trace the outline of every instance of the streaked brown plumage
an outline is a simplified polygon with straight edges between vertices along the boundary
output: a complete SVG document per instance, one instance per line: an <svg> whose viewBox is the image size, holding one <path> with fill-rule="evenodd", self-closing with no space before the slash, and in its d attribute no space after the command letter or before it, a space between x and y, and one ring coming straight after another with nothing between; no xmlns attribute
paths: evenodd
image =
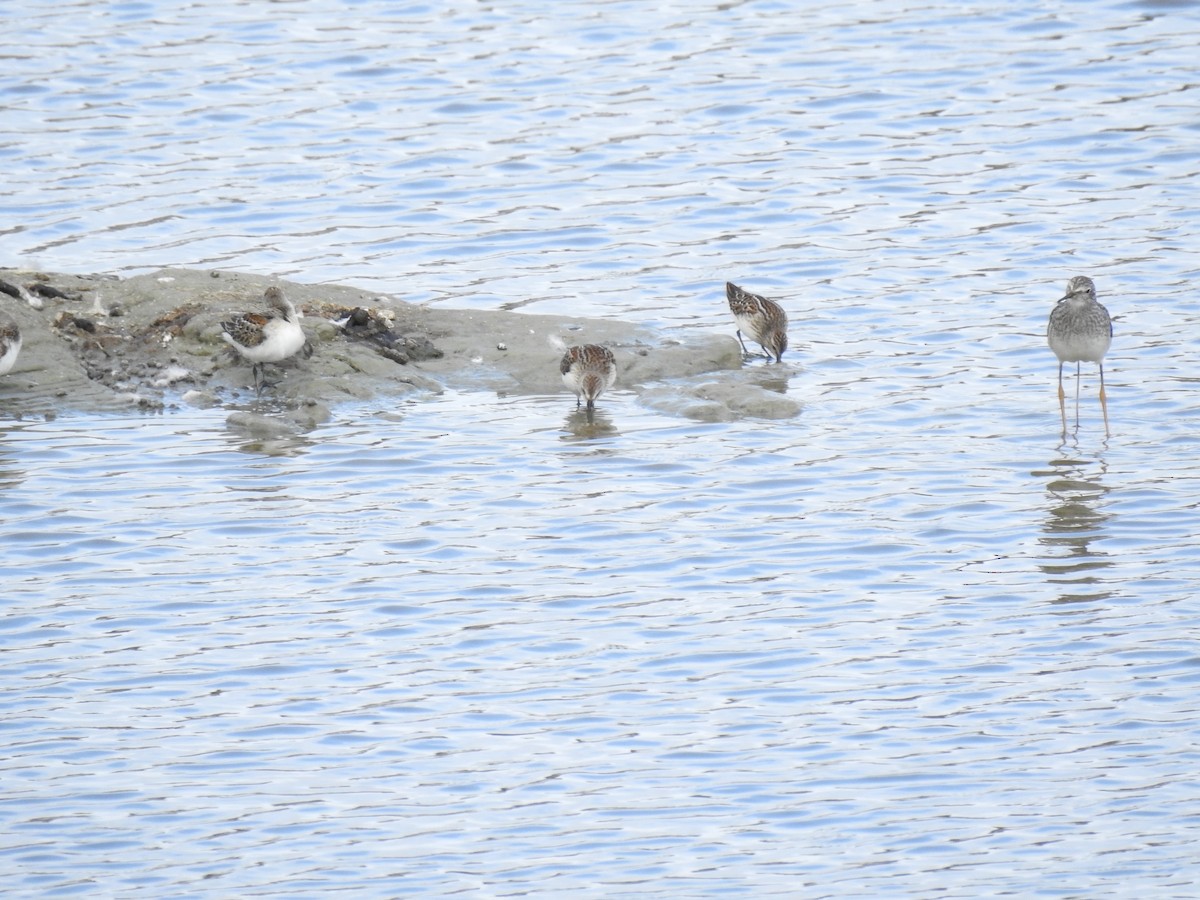
<svg viewBox="0 0 1200 900"><path fill-rule="evenodd" d="M8 373L15 364L22 345L22 337L17 322L5 313L0 312L0 375Z"/></svg>
<svg viewBox="0 0 1200 900"><path fill-rule="evenodd" d="M582 399L586 401L586 407L589 412L594 410L595 400L614 384L616 376L615 358L611 350L600 345L589 344L569 347L562 358L560 368L564 384L576 394L578 408Z"/></svg>
<svg viewBox="0 0 1200 900"><path fill-rule="evenodd" d="M223 339L237 350L247 361L251 362L257 390L262 391L261 373L265 363L280 361L293 355L303 347L305 338L294 306L276 285L266 288L264 296L269 308L267 313L241 313L222 323Z"/></svg>
<svg viewBox="0 0 1200 900"><path fill-rule="evenodd" d="M752 340L760 344L768 357L774 357L775 362L781 362L782 355L788 346L788 319L785 311L775 302L765 297L748 292L731 282L726 282L726 291L728 303L737 323L737 335L745 356L750 356L742 337L742 331Z"/></svg>

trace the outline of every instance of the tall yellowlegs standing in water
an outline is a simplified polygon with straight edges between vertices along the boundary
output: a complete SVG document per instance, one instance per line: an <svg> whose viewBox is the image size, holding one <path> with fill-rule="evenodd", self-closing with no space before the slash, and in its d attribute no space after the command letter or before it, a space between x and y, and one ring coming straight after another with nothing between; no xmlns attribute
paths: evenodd
<svg viewBox="0 0 1200 900"><path fill-rule="evenodd" d="M1059 359L1058 396L1065 429L1065 395L1062 384L1063 363L1075 361L1077 365L1076 382L1076 424L1078 419L1080 364L1083 360L1098 363L1100 382L1099 395L1107 431L1108 421L1102 361L1111 344L1113 333L1111 318L1106 308L1097 301L1094 283L1090 277L1076 275L1068 282L1066 293L1058 302L1050 314L1047 331L1047 338L1050 347Z"/></svg>
<svg viewBox="0 0 1200 900"><path fill-rule="evenodd" d="M17 322L5 313L0 312L0 375L7 374L15 364L22 345L22 338Z"/></svg>
<svg viewBox="0 0 1200 900"><path fill-rule="evenodd" d="M564 384L576 394L578 408L582 399L586 399L586 407L589 419L594 411L595 401L602 393L613 386L616 376L616 369L614 355L608 348L594 344L568 347L559 365Z"/></svg>
<svg viewBox="0 0 1200 900"><path fill-rule="evenodd" d="M235 315L229 320L221 323L223 331L222 337L248 361L252 363L256 392L261 393L264 363L280 361L293 355L303 347L306 340L295 309L279 287L271 286L266 289L264 296L270 310L266 313L244 313Z"/></svg>
<svg viewBox="0 0 1200 900"><path fill-rule="evenodd" d="M761 345L768 358L774 356L776 362L781 362L782 353L788 348L787 326L789 321L784 310L775 302L762 296L751 293L727 281L726 290L728 303L737 323L737 335L745 357L751 356L742 337L742 332Z"/></svg>

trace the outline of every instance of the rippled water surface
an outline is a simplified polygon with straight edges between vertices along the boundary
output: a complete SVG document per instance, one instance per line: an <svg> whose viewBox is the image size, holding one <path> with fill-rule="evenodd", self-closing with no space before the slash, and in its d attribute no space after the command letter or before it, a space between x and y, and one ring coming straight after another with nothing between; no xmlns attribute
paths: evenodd
<svg viewBox="0 0 1200 900"><path fill-rule="evenodd" d="M780 299L792 314L792 349L770 386L804 404L796 419L704 424L651 411L619 383L589 426L566 395L498 396L480 391L340 407L329 422L298 437L263 440L231 429L226 410L175 410L160 416L22 415L20 371L0 380L0 546L4 547L0 740L0 855L7 894L138 897L369 895L1192 897L1200 877L1198 459L1196 380L1196 6L1184 3L935 5L701 4L397 4L309 2L188 6L83 3L10 9L0 81L0 264L125 273L171 264L356 283L425 303L618 317L674 329L732 330L720 288L727 277ZM1044 319L1071 274L1091 274L1117 322L1106 371L1111 429L1101 419L1094 366L1084 365L1079 423L1061 427Z"/></svg>

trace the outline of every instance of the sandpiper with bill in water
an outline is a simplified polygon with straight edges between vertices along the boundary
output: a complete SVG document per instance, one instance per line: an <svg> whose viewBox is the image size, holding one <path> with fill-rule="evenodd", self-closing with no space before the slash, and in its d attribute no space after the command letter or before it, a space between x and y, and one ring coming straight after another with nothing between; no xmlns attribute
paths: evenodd
<svg viewBox="0 0 1200 900"><path fill-rule="evenodd" d="M266 288L264 297L270 310L265 313L241 313L222 323L222 337L248 361L252 363L256 392L261 394L263 366L269 362L278 362L297 353L305 344L304 332L299 323L296 309L277 285Z"/></svg>
<svg viewBox="0 0 1200 900"><path fill-rule="evenodd" d="M586 408L589 420L594 410L596 399L615 384L616 368L614 354L606 347L595 344L567 347L560 363L560 370L564 384L576 394L578 409L582 400L586 400Z"/></svg>
<svg viewBox="0 0 1200 900"><path fill-rule="evenodd" d="M1076 422L1078 426L1080 365L1083 360L1098 364L1100 384L1099 395L1107 432L1108 420L1103 368L1103 358L1110 347L1113 335L1112 321L1107 309L1097 301L1093 280L1086 276L1074 276L1068 282L1065 295L1058 300L1050 315L1047 330L1048 344L1059 360L1058 393L1062 418L1065 431L1065 395L1062 383L1063 363L1076 362Z"/></svg>
<svg viewBox="0 0 1200 900"><path fill-rule="evenodd" d="M737 322L737 336L745 358L751 357L742 336L743 331L753 341L761 345L769 360L773 356L775 362L781 362L782 353L788 348L788 317L779 304L765 297L751 293L732 283L726 282L727 303Z"/></svg>

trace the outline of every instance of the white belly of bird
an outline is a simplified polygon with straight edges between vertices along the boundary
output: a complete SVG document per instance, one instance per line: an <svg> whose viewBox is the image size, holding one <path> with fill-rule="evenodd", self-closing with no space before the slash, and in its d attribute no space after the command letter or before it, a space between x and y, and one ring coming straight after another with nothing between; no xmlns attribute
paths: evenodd
<svg viewBox="0 0 1200 900"><path fill-rule="evenodd" d="M735 315L735 319L738 330L742 332L743 336L759 344L763 343L766 320L762 315Z"/></svg>
<svg viewBox="0 0 1200 900"><path fill-rule="evenodd" d="M238 344L228 335L224 335L225 339L239 351L251 364L277 362L292 356L300 350L305 341L304 333L298 322L293 322L283 319L274 319L265 324L263 331L263 341L256 346L246 347Z"/></svg>
<svg viewBox="0 0 1200 900"><path fill-rule="evenodd" d="M1057 337L1052 340L1051 348L1062 362L1075 362L1086 361L1099 362L1107 352L1111 344L1111 335L1075 335Z"/></svg>
<svg viewBox="0 0 1200 900"><path fill-rule="evenodd" d="M19 339L10 343L6 351L0 357L0 375L8 373L14 366L21 348L21 342Z"/></svg>

